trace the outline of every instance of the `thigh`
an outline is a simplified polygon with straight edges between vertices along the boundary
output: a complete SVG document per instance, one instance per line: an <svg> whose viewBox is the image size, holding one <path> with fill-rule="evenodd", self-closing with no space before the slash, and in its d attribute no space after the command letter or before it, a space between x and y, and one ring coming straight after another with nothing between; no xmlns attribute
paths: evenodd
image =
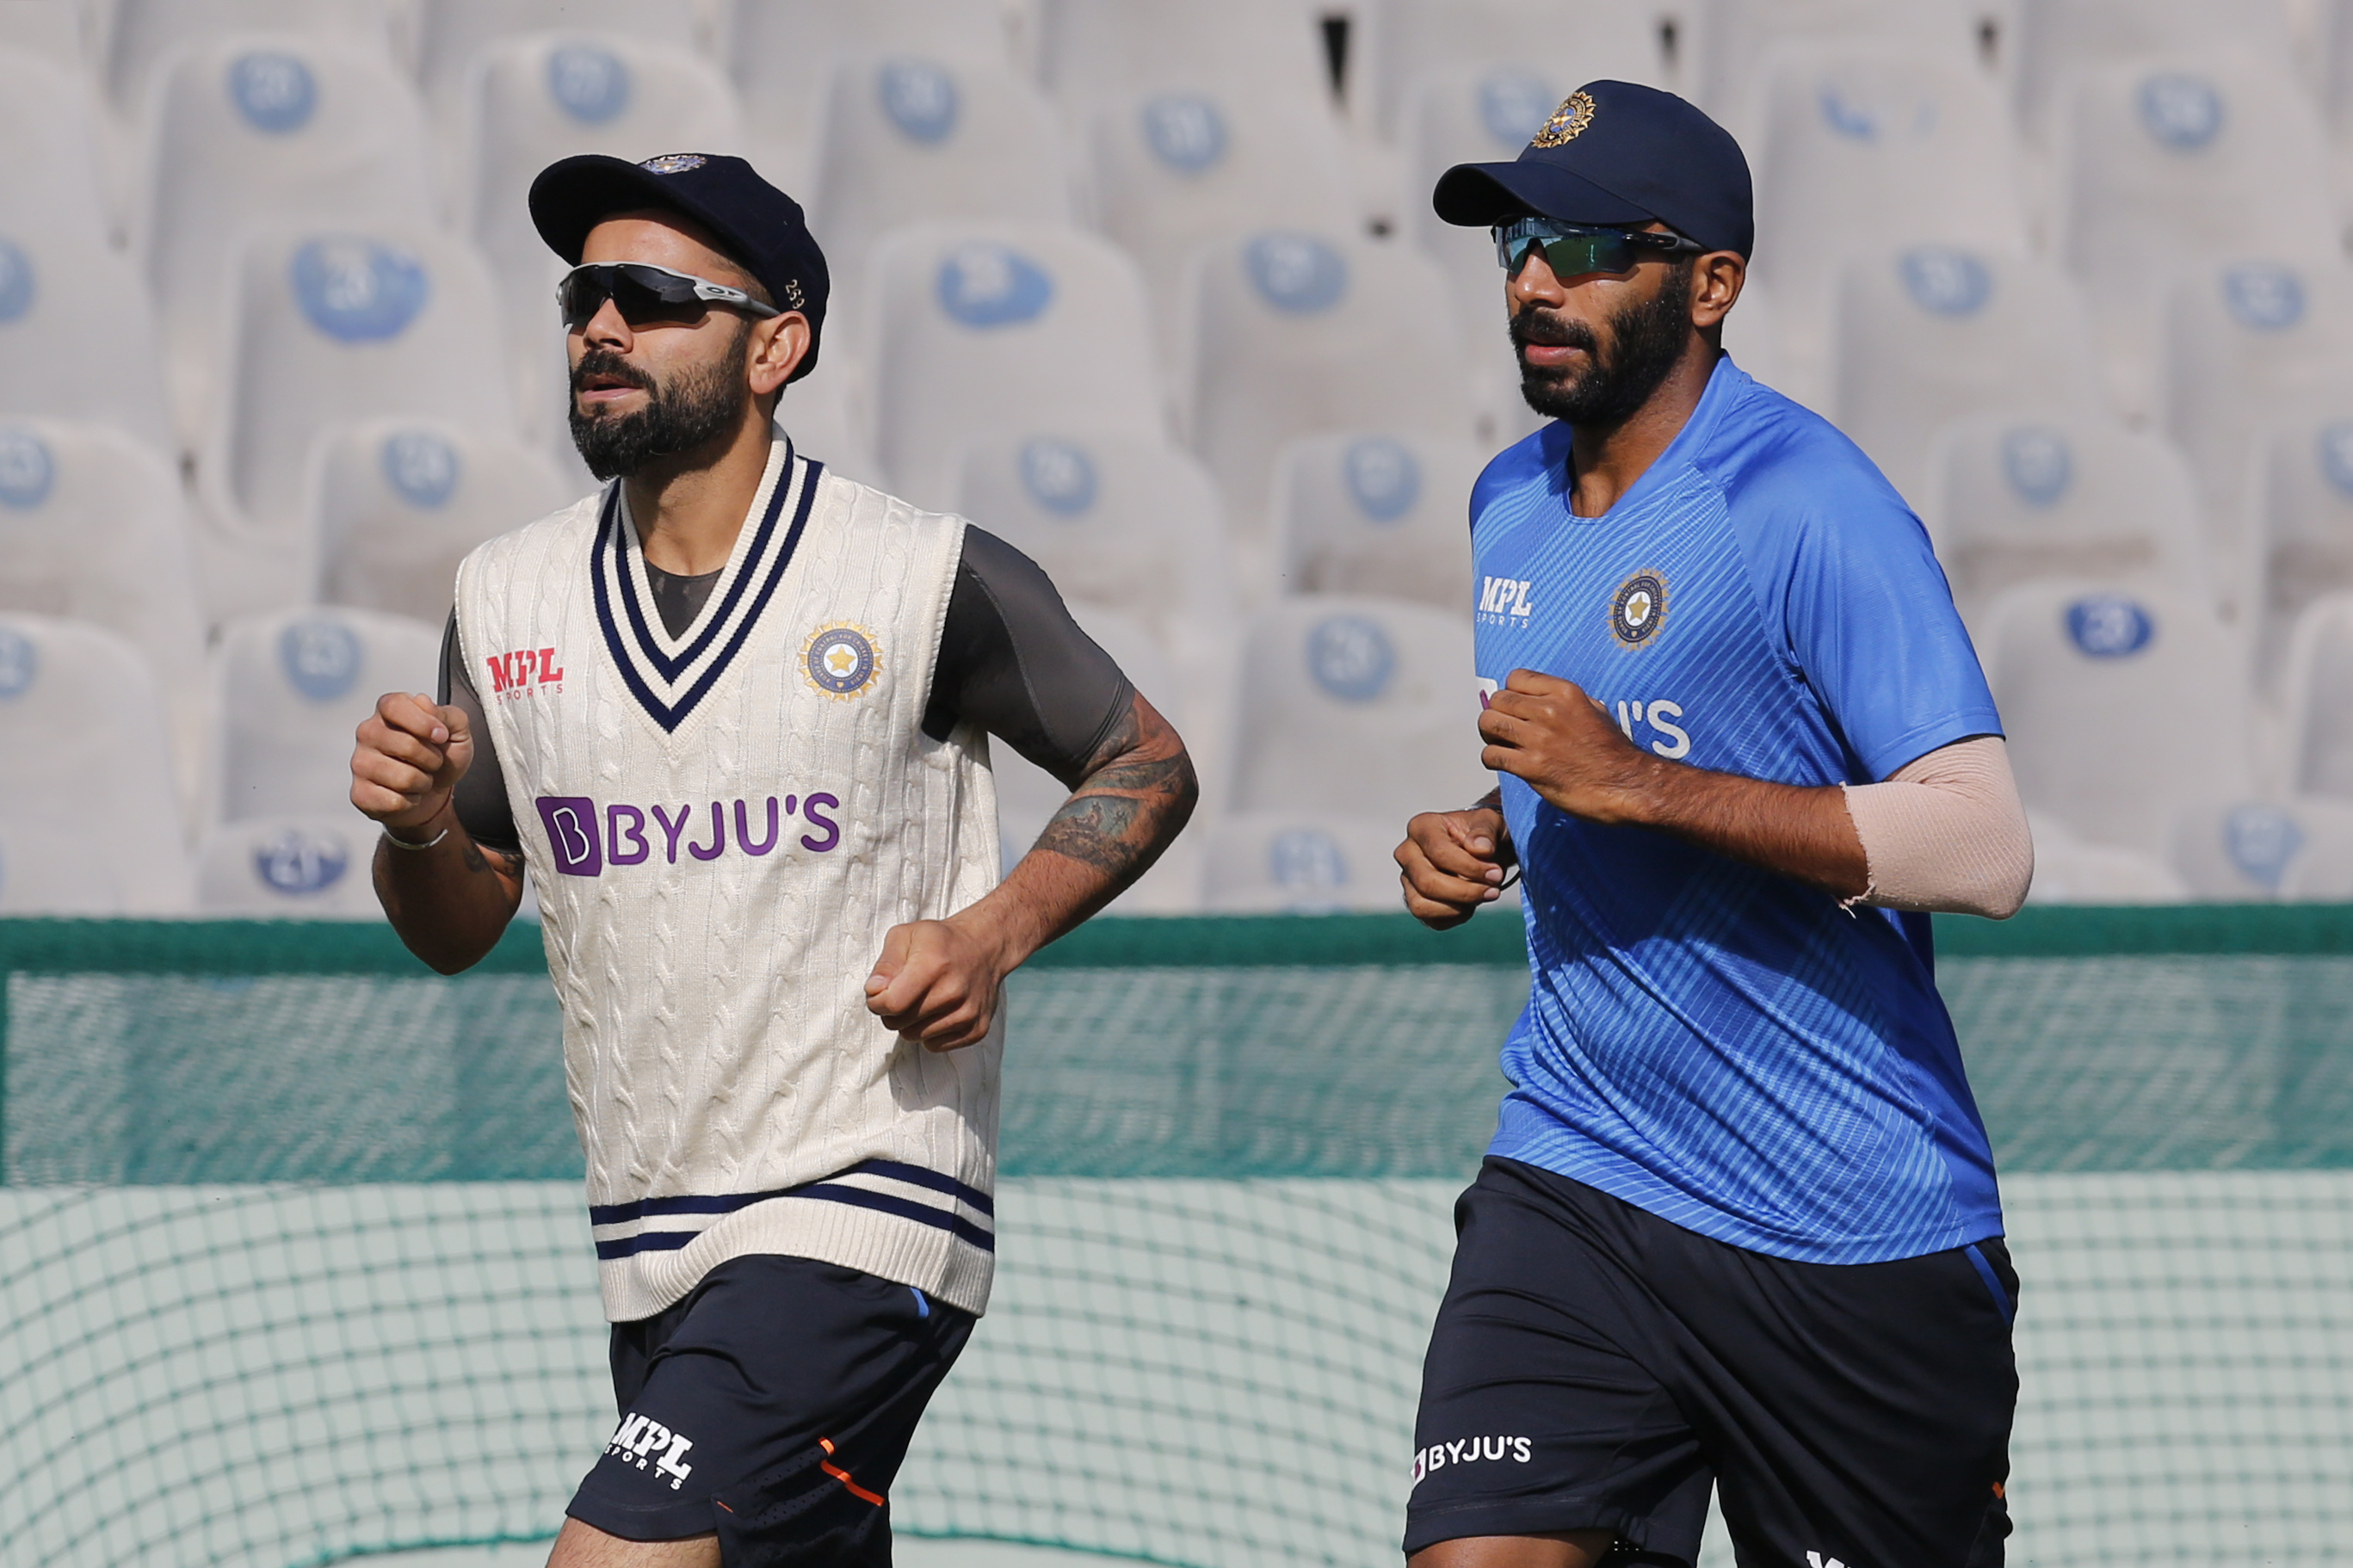
<svg viewBox="0 0 2353 1568"><path fill-rule="evenodd" d="M1458 1246L1453 1274L1432 1331L1423 1378L1405 1547L1409 1555L1444 1542L1602 1531L1614 1544L1607 1562L1689 1563L1695 1558L1711 1481L1695 1434L1647 1355L1640 1303L1607 1239L1589 1233L1507 1168L1490 1163L1458 1207Z"/></svg>
<svg viewBox="0 0 2353 1568"><path fill-rule="evenodd" d="M800 1568L889 1563L887 1496L921 1414L970 1334L972 1317L900 1284L807 1259L755 1256L723 1263L680 1306L643 1325L622 1325L614 1342L617 1390L625 1399L620 1423L567 1510L572 1518L623 1541L671 1541L716 1532L728 1568L789 1563Z"/></svg>

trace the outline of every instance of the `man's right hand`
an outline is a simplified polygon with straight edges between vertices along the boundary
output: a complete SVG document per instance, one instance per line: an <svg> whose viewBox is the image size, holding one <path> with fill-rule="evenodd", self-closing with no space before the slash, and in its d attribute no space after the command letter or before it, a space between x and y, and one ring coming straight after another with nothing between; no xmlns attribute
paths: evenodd
<svg viewBox="0 0 2353 1568"><path fill-rule="evenodd" d="M1408 912L1430 928L1444 931L1465 921L1481 907L1500 899L1509 854L1507 833L1500 809L1482 805L1466 810L1419 814L1409 821L1407 838L1396 850Z"/></svg>
<svg viewBox="0 0 2353 1568"><path fill-rule="evenodd" d="M395 832L421 827L434 820L448 805L453 789L470 767L474 747L468 715L458 706L438 706L424 694L388 693L379 700L375 712L357 728L351 800L361 812Z"/></svg>

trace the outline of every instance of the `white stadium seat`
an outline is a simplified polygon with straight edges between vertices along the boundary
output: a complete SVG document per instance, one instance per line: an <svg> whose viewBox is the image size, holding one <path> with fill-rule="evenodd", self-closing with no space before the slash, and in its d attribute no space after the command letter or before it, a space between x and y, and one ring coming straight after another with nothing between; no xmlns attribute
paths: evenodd
<svg viewBox="0 0 2353 1568"><path fill-rule="evenodd" d="M436 621L449 611L458 563L469 551L490 538L522 526L574 500L544 455L498 433L475 433L445 422L410 416L357 422L323 434L313 458L311 510L321 601Z"/></svg>
<svg viewBox="0 0 2353 1568"><path fill-rule="evenodd" d="M1393 911L1403 908L1398 868L1392 854L1405 835L1403 819L1270 808L1227 816L1194 829L1200 835L1204 908L1213 912L1306 914Z"/></svg>
<svg viewBox="0 0 2353 1568"><path fill-rule="evenodd" d="M1697 65L1682 79L1696 87L1695 100L1748 146L1761 109L1757 68L1778 47L1810 43L1873 43L1923 51L1961 66L1978 62L1983 56L1978 8L1957 0L1699 0L1690 53Z"/></svg>
<svg viewBox="0 0 2353 1568"><path fill-rule="evenodd" d="M338 44L369 52L383 64L393 64L394 36L391 0L112 0L104 76L117 112L132 119L145 116L159 72L184 48L206 45L227 34L259 32L304 35L313 42Z"/></svg>
<svg viewBox="0 0 2353 1568"><path fill-rule="evenodd" d="M117 634L92 625L46 616L0 613L0 913L164 914L185 911L190 892L182 811L154 679L141 651Z"/></svg>
<svg viewBox="0 0 2353 1568"><path fill-rule="evenodd" d="M2165 855L2178 812L2202 799L2248 794L2256 784L2243 658L2207 605L2178 594L2079 581L2022 584L1998 597L1986 612L1981 647L2022 798L2031 809L2059 818L2084 839Z"/></svg>
<svg viewBox="0 0 2353 1568"><path fill-rule="evenodd" d="M1493 777L1480 765L1479 707L1470 616L1393 599L1335 595L1282 601L1254 616L1244 638L1237 678L1230 811L1331 812L1391 819L1399 828L1415 812L1464 805L1493 786Z"/></svg>
<svg viewBox="0 0 2353 1568"><path fill-rule="evenodd" d="M2168 444L2147 433L2129 431L2097 408L2034 410L2031 405L1957 420L1939 432L1932 448L1922 509L1964 618L1978 626L1986 603L2007 588L2035 580L2089 577L2128 585L2157 585L2184 595L2215 599L2193 486L2182 460Z"/></svg>
<svg viewBox="0 0 2353 1568"><path fill-rule="evenodd" d="M416 9L417 76L437 113L446 115L463 101L484 51L501 41L527 35L554 32L617 35L650 44L701 50L706 43L702 8L694 0L412 0Z"/></svg>
<svg viewBox="0 0 2353 1568"><path fill-rule="evenodd" d="M500 289L518 401L528 428L548 443L569 442L562 427L565 393L563 338L554 295L565 267L538 235L526 205L531 183L546 166L568 155L596 153L638 161L672 151L734 152L743 141L734 93L718 70L682 48L613 37L547 33L491 45L481 54L467 94L462 180L464 226L480 247Z"/></svg>
<svg viewBox="0 0 2353 1568"><path fill-rule="evenodd" d="M2234 540L2245 512L2246 489L2258 437L2265 427L2306 410L2353 408L2353 272L2341 258L2324 251L2306 262L2260 257L2184 271L2175 277L2165 297L2160 409L2163 426L2189 457L2214 522Z"/></svg>
<svg viewBox="0 0 2353 1568"><path fill-rule="evenodd" d="M339 813L262 816L212 827L200 845L196 861L196 904L202 913L217 918L261 918L383 920L383 913L373 891L371 868L377 828L348 805Z"/></svg>
<svg viewBox="0 0 2353 1568"><path fill-rule="evenodd" d="M1134 260L1104 239L1058 226L1000 224L923 224L895 233L876 247L868 286L877 318L872 330L878 453L897 491L920 506L945 507L953 491L955 453L967 445L1059 427L1160 434L1164 422L1145 288Z"/></svg>
<svg viewBox="0 0 2353 1568"><path fill-rule="evenodd" d="M913 56L955 63L1006 68L1011 66L1007 10L993 0L860 0L852 5L835 0L722 0L717 57L728 66L743 100L753 161L769 180L806 201L813 177L828 80L837 62L846 58Z"/></svg>
<svg viewBox="0 0 2353 1568"><path fill-rule="evenodd" d="M2296 792L2353 801L2353 594L2334 594L2314 602L2299 616L2291 637L2283 677L2284 720L2289 741L2289 786Z"/></svg>
<svg viewBox="0 0 2353 1568"><path fill-rule="evenodd" d="M228 321L231 350L198 468L198 563L214 618L299 601L307 595L313 569L306 552L305 486L313 441L331 426L379 415L422 414L489 435L511 433L514 423L491 280L473 248L434 230L372 226L364 231L285 227L258 230L248 242L237 272Z"/></svg>
<svg viewBox="0 0 2353 1568"><path fill-rule="evenodd" d="M1457 613L1472 601L1467 498L1488 457L1482 447L1466 440L1356 431L1306 437L1285 446L1276 458L1274 489L1275 577L1279 593L1374 595L1424 602Z"/></svg>
<svg viewBox="0 0 2353 1568"><path fill-rule="evenodd" d="M1167 85L1216 86L1232 93L1308 101L1329 101L1330 79L1320 27L1323 6L1309 0L1039 0L1036 11L1039 79L1078 124L1084 124L1103 104Z"/></svg>
<svg viewBox="0 0 2353 1568"><path fill-rule="evenodd" d="M1221 483L1238 537L1264 548L1274 453L1290 438L1325 431L1370 428L1470 438L1474 433L1472 372L1436 264L1411 247L1274 228L1205 247L1195 255L1179 340L1185 362L1179 374L1189 393L1189 440Z"/></svg>
<svg viewBox="0 0 2353 1568"><path fill-rule="evenodd" d="M1927 245L1856 259L1841 274L1832 346L1832 416L1908 498L1922 494L1931 441L1939 426L1969 414L2015 405L2023 395L2047 406L2087 406L2100 401L2099 377L2078 297L2065 276L2046 264L1942 245Z"/></svg>
<svg viewBox="0 0 2353 1568"><path fill-rule="evenodd" d="M216 824L293 814L331 815L347 806L354 730L386 691L434 694L437 689L443 626L424 621L347 608L316 607L247 617L225 626L213 652L212 669L221 736L206 816Z"/></svg>
<svg viewBox="0 0 2353 1568"><path fill-rule="evenodd" d="M2260 438L2253 474L2251 563L2257 580L2248 599L2253 605L2262 669L2270 670L2299 615L2322 596L2353 592L2353 399L2339 399L2334 412L2305 413L2272 427Z"/></svg>
<svg viewBox="0 0 2353 1568"><path fill-rule="evenodd" d="M202 671L204 629L193 587L189 531L175 464L109 426L0 419L0 609L68 617L107 627L140 649L164 700L182 784L192 790L206 745L207 695Z"/></svg>
<svg viewBox="0 0 2353 1568"><path fill-rule="evenodd" d="M2281 69L2288 68L2294 55L2285 7L2277 0L2233 0L2223 5L2210 0L2009 0L2016 7L2010 70L2022 122L2037 134L2063 95L2068 78L2084 70L2156 54L2191 56L2223 51L2248 53Z"/></svg>
<svg viewBox="0 0 2353 1568"><path fill-rule="evenodd" d="M1750 153L1757 166L1756 275L1772 289L1788 352L1801 363L1822 363L1841 267L1858 254L1938 243L2000 256L2023 257L2029 252L2026 220L2016 194L2019 173L2001 99L1989 78L1966 62L1894 46L1858 43L1793 46L1776 52L1762 71L1761 130Z"/></svg>
<svg viewBox="0 0 2353 1568"><path fill-rule="evenodd" d="M2252 797L2224 797L2195 804L2179 815L2175 826L2172 864L2197 900L2218 902L2252 902L2318 897L2340 899L2352 892L2353 850L2353 805L2319 799L2273 800Z"/></svg>
<svg viewBox="0 0 2353 1568"><path fill-rule="evenodd" d="M837 278L855 284L869 249L884 232L908 224L970 218L1066 224L1073 216L1070 169L1061 124L1043 97L1005 67L902 56L844 61L829 84L821 148L808 208L809 221Z"/></svg>
<svg viewBox="0 0 2353 1568"><path fill-rule="evenodd" d="M2187 886L2166 861L2154 853L2080 840L2056 819L2029 813L2034 852L2034 871L2027 902L2038 905L2059 904L2114 905L2187 902L2191 896Z"/></svg>
<svg viewBox="0 0 2353 1568"><path fill-rule="evenodd" d="M191 442L200 434L207 408L223 393L219 378L225 335L222 305L238 242L257 221L299 220L310 225L435 223L439 214L431 191L423 118L414 92L385 60L338 41L247 33L194 47L174 57L162 74L148 138L149 180L133 232L167 336L169 381L179 430Z"/></svg>
<svg viewBox="0 0 2353 1568"><path fill-rule="evenodd" d="M0 416L21 415L110 423L162 451L178 449L166 408L147 289L134 263L80 225L0 193L0 362L20 373L0 376Z"/></svg>
<svg viewBox="0 0 2353 1568"><path fill-rule="evenodd" d="M40 57L52 64L79 75L88 74L88 59L84 41L84 19L79 0L14 0L0 6L0 49Z"/></svg>
<svg viewBox="0 0 2353 1568"><path fill-rule="evenodd" d="M1375 122L1386 130L1397 128L1409 106L1414 79L1433 72L1483 74L1510 69L1564 84L1520 141L1522 145L1569 90L1587 81L1609 79L1672 89L1677 82L1665 50L1663 28L1675 19L1676 6L1653 0L1371 0L1357 6L1349 46L1351 95L1371 107Z"/></svg>
<svg viewBox="0 0 2353 1568"><path fill-rule="evenodd" d="M57 60L14 47L5 31L0 31L0 145L8 154L0 163L0 212L25 215L35 223L88 244L111 244L116 228L109 198L110 186L101 155L101 123L95 100L83 75ZM0 5L0 16L18 7Z"/></svg>
<svg viewBox="0 0 2353 1568"><path fill-rule="evenodd" d="M2056 110L2057 253L2089 288L2115 391L2130 409L2147 406L2154 310L2169 268L2255 256L2315 257L2337 254L2337 237L2318 122L2310 101L2285 70L2219 52L2154 58L2079 73Z"/></svg>

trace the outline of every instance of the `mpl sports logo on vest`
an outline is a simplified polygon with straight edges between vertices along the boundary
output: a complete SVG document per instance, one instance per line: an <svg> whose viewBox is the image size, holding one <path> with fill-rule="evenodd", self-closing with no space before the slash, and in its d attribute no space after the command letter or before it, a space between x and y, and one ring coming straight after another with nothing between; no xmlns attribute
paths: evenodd
<svg viewBox="0 0 2353 1568"><path fill-rule="evenodd" d="M539 688L547 687L561 692L565 671L553 647L516 649L486 657L484 661L491 679L493 696L511 700L533 695Z"/></svg>
<svg viewBox="0 0 2353 1568"><path fill-rule="evenodd" d="M766 796L761 806L741 797L728 802L687 803L677 806L599 804L590 797L541 796L534 801L548 837L555 871L565 876L596 878L607 871L649 864L659 856L662 865L678 865L681 847L691 863L715 861L728 855L765 858L789 837L809 854L831 853L841 842L839 795L820 793Z"/></svg>

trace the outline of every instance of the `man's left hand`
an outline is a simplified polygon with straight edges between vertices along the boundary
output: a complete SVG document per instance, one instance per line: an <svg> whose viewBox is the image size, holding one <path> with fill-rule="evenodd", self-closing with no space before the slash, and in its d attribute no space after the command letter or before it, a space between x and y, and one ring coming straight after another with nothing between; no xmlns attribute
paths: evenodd
<svg viewBox="0 0 2353 1568"><path fill-rule="evenodd" d="M882 952L865 986L867 1005L890 1029L934 1051L948 1051L978 1043L987 1036L999 1005L1004 975L1010 968L996 945L954 921L923 921L895 926L886 933Z"/></svg>
<svg viewBox="0 0 2353 1568"><path fill-rule="evenodd" d="M1573 816L1602 824L1640 821L1641 802L1664 762L1641 751L1611 721L1600 704L1570 680L1518 668L1491 699L1478 723L1486 746L1481 761L1486 768L1522 778L1546 802Z"/></svg>

